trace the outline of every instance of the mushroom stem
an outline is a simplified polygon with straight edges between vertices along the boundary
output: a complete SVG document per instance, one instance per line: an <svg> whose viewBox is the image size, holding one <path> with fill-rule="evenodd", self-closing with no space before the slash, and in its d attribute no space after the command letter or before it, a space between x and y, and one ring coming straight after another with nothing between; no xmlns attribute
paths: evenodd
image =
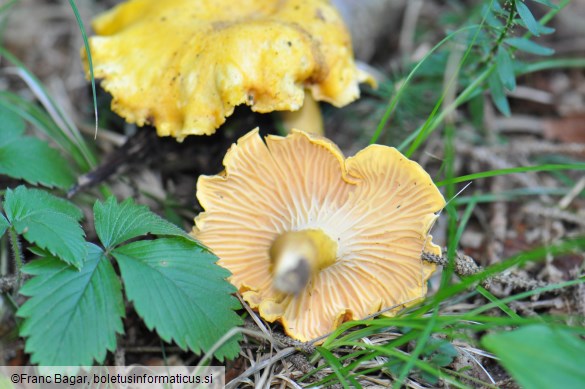
<svg viewBox="0 0 585 389"><path fill-rule="evenodd" d="M312 275L329 266L335 262L337 251L337 244L320 229L308 229L306 230L286 232L282 234L275 240L270 249L270 257L272 262L273 282L274 288L284 293L290 293L297 294L307 285Z"/></svg>
<svg viewBox="0 0 585 389"><path fill-rule="evenodd" d="M313 97L311 93L308 90L305 94L304 102L300 109L296 111L281 111L281 115L283 126L289 134L292 129L299 129L319 135L324 135L324 128L323 121L319 104Z"/></svg>

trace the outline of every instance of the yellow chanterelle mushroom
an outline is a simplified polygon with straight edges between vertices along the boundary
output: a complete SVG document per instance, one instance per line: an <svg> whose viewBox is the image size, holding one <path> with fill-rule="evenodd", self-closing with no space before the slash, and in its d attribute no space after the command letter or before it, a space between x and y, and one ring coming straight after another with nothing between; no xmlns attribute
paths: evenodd
<svg viewBox="0 0 585 389"><path fill-rule="evenodd" d="M224 159L225 171L218 176L200 176L197 186L197 197L205 210L196 219L192 234L219 257L219 264L232 272L230 279L251 307L257 309L266 321L281 321L286 333L298 340L309 341L332 331L344 321L363 318L390 307L398 307L385 313L392 316L400 308L414 304L426 295L426 283L436 265L421 261L422 250L440 255L440 248L433 243L429 231L445 201L430 177L421 167L390 146L370 145L347 160L332 142L324 138L295 130L287 137L268 136L265 144L255 129L243 137L228 151Z"/></svg>
<svg viewBox="0 0 585 389"><path fill-rule="evenodd" d="M359 97L358 83L362 81L374 82L369 76L356 68L353 58L350 36L336 10L325 0L198 0L130 0L99 16L92 24L97 35L89 39L96 79L102 79L102 86L113 95L112 109L128 121L139 125L153 124L160 136L173 136L180 140L189 135L212 134L233 113L235 105L246 104L254 111L264 113L274 111L297 111L305 104L312 105L312 113L294 116L291 120L307 121L318 133L321 123L313 98L343 107ZM87 52L82 53L87 69Z"/></svg>

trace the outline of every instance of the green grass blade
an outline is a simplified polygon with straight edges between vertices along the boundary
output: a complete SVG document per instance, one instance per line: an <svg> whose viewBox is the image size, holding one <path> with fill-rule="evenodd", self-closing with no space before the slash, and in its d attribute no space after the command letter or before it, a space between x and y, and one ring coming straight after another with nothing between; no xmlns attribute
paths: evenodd
<svg viewBox="0 0 585 389"><path fill-rule="evenodd" d="M403 383L414 366L416 362L422 353L430 337L437 320L438 310L434 310L434 311L427 325L417 340L417 343L415 348L406 362L393 386L395 388L402 388Z"/></svg>
<svg viewBox="0 0 585 389"><path fill-rule="evenodd" d="M85 159L88 170L93 167L97 166L97 158L87 145L81 134L70 118L64 112L58 104L54 100L46 90L41 81L32 74L17 58L4 48L0 46L0 55L6 59L17 68L17 73L28 85L51 116L64 135L71 139L72 143L76 146Z"/></svg>
<svg viewBox="0 0 585 389"><path fill-rule="evenodd" d="M532 290L524 292L504 298L500 299L496 302L489 303L468 312L462 316L467 317L470 321L477 315L494 308L499 308L499 304L507 304L511 302L527 298L531 296L548 292L569 287L580 284L585 282L585 279L578 279L556 284L546 286ZM542 320L542 318L538 318L538 320Z"/></svg>
<svg viewBox="0 0 585 389"><path fill-rule="evenodd" d="M458 206L470 203L485 203L507 201L518 201L521 197L530 196L550 195L555 196L563 196L570 192L572 188L568 187L551 188L543 187L537 187L533 188L525 188L513 189L496 193L480 193L469 196L461 196L454 199L452 204Z"/></svg>
<svg viewBox="0 0 585 389"><path fill-rule="evenodd" d="M585 170L585 163L576 163L574 164L548 164L532 166L508 168L482 172L461 176L441 181L435 182L436 186L442 186L453 183L459 183L484 178L518 173L533 172L539 172L563 170Z"/></svg>
<svg viewBox="0 0 585 389"><path fill-rule="evenodd" d="M456 69L451 76L441 96L435 105L430 115L417 133L405 155L409 158L438 126L448 114L454 110L458 105L451 108L452 104L444 108L441 115L437 115L437 114L448 92L457 81L459 75L463 65L471 53L482 29L485 25L487 16L483 15L481 22L479 23L479 27L475 32L464 53L458 64ZM476 89L474 89L466 93L474 93ZM492 7L493 0L489 2ZM441 117L440 121L436 118ZM477 84L478 87L482 84ZM458 97L454 100L457 101Z"/></svg>
<svg viewBox="0 0 585 389"><path fill-rule="evenodd" d="M316 349L327 362L334 372L338 379L340 384L346 389L353 388L361 388L361 385L356 381L352 379L351 385L346 378L343 372L343 367L340 363L337 357L333 355L330 351L325 348L321 347L317 347Z"/></svg>
<svg viewBox="0 0 585 389"><path fill-rule="evenodd" d="M74 141L64 133L61 129L43 109L37 105L15 94L6 91L0 93L0 105L17 114L31 124L38 130L44 133L74 160L80 171L87 171L89 166L83 154L79 149Z"/></svg>
<svg viewBox="0 0 585 389"><path fill-rule="evenodd" d="M457 30L449 34L433 47L417 64L408 75L394 96L390 101L378 125L374 134L370 140L370 144L376 143L381 135L383 130L395 109L403 93L408 85L419 69L439 48L459 34L463 32L478 28L480 26L474 25L472 26L468 26Z"/></svg>
<svg viewBox="0 0 585 389"><path fill-rule="evenodd" d="M371 351L376 356L383 356L389 358L393 358L405 362L412 361L414 367L433 376L439 377L455 387L460 388L465 388L465 386L447 375L442 373L441 371L427 362L419 359L412 359L412 355L400 351L395 347L391 346L390 344L382 345L371 345L366 343L352 342L348 342L343 346L355 348L362 348ZM397 385L399 381L395 381L395 385Z"/></svg>
<svg viewBox="0 0 585 389"><path fill-rule="evenodd" d="M483 280L493 275L498 274L507 269L514 266L520 266L528 262L541 260L549 254L556 255L568 252L574 250L583 250L585 247L585 238L573 239L564 241L557 244L538 248L515 255L504 261L488 267L482 272L462 279L460 283L449 286L437 292L437 299L442 300L455 295L468 288L475 283ZM504 298L502 301L506 301Z"/></svg>
<svg viewBox="0 0 585 389"><path fill-rule="evenodd" d="M449 283L452 277L454 271L455 249L459 246L459 242L467 224L470 219L476 204L474 202L470 202L467 206L463 213L460 221L452 237L450 237L449 242L447 256L449 263L448 267L443 269L443 273L441 279L441 284L440 288L446 287ZM455 227L456 220L450 216L450 222L453 221ZM435 301L436 306L441 303L440 299ZM455 228L450 226L450 229Z"/></svg>
<svg viewBox="0 0 585 389"><path fill-rule="evenodd" d="M545 70L569 68L575 68L580 69L585 68L585 58L554 58L552 59L547 59L527 64L522 64L516 69L517 75L523 75L527 74L541 71Z"/></svg>
<svg viewBox="0 0 585 389"><path fill-rule="evenodd" d="M442 123L446 116L453 112L457 108L471 99L479 92L480 86L490 75L493 70L493 66L484 71L478 76L462 91L452 103L447 106L437 115L433 119L429 124L425 123L402 142L397 148L398 150L402 151L417 138L422 136L423 131L427 134L431 133Z"/></svg>
<svg viewBox="0 0 585 389"><path fill-rule="evenodd" d="M93 69L93 64L91 52L85 28L77 7L74 0L69 0L70 5L75 15L78 26L83 39L84 45L87 55L89 68L93 102L94 107L95 125L95 132L94 137L97 137L98 125L98 119L97 98L95 80Z"/></svg>
<svg viewBox="0 0 585 389"><path fill-rule="evenodd" d="M522 318L517 314L498 298L492 294L487 290L481 286L478 286L477 289L479 293L505 313L509 316L518 319Z"/></svg>

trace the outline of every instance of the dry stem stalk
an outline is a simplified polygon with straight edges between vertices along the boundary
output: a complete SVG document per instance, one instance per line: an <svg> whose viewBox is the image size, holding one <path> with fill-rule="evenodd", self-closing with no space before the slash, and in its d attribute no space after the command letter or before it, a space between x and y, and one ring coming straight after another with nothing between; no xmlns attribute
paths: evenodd
<svg viewBox="0 0 585 389"><path fill-rule="evenodd" d="M17 276L2 276L4 277L0 277L0 293L10 293L17 290L20 286L21 286L20 281ZM23 274L23 279L27 279L28 277L27 276Z"/></svg>
<svg viewBox="0 0 585 389"><path fill-rule="evenodd" d="M534 279L528 279L512 274L500 274L489 278L482 282L482 286L489 290L496 295L500 295L499 290L493 287L495 282L513 289L531 290L548 285L545 282ZM481 272L485 269L478 265L473 258L460 252L456 252L455 259L455 272L458 276L463 277L470 276ZM449 262L446 256L439 256L426 252L422 252L422 259L446 267Z"/></svg>

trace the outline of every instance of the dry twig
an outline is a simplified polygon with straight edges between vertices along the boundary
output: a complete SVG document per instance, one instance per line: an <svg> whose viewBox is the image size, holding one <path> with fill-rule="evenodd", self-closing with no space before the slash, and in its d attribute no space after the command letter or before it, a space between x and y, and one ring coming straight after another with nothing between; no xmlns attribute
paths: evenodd
<svg viewBox="0 0 585 389"><path fill-rule="evenodd" d="M19 283L19 279L15 276L3 276L5 277L0 277L0 293L9 293L17 289L18 289Z"/></svg>
<svg viewBox="0 0 585 389"><path fill-rule="evenodd" d="M488 278L483 281L482 285L496 295L502 294L494 288L494 282L513 289L533 290L537 288L546 286L548 283L534 279L529 279L513 274L500 274ZM463 277L474 275L481 272L485 269L478 265L473 258L460 252L456 252L454 263L455 268L455 272L458 276ZM446 256L438 256L424 251L422 255L423 260L435 263L444 267L448 266L449 262Z"/></svg>

